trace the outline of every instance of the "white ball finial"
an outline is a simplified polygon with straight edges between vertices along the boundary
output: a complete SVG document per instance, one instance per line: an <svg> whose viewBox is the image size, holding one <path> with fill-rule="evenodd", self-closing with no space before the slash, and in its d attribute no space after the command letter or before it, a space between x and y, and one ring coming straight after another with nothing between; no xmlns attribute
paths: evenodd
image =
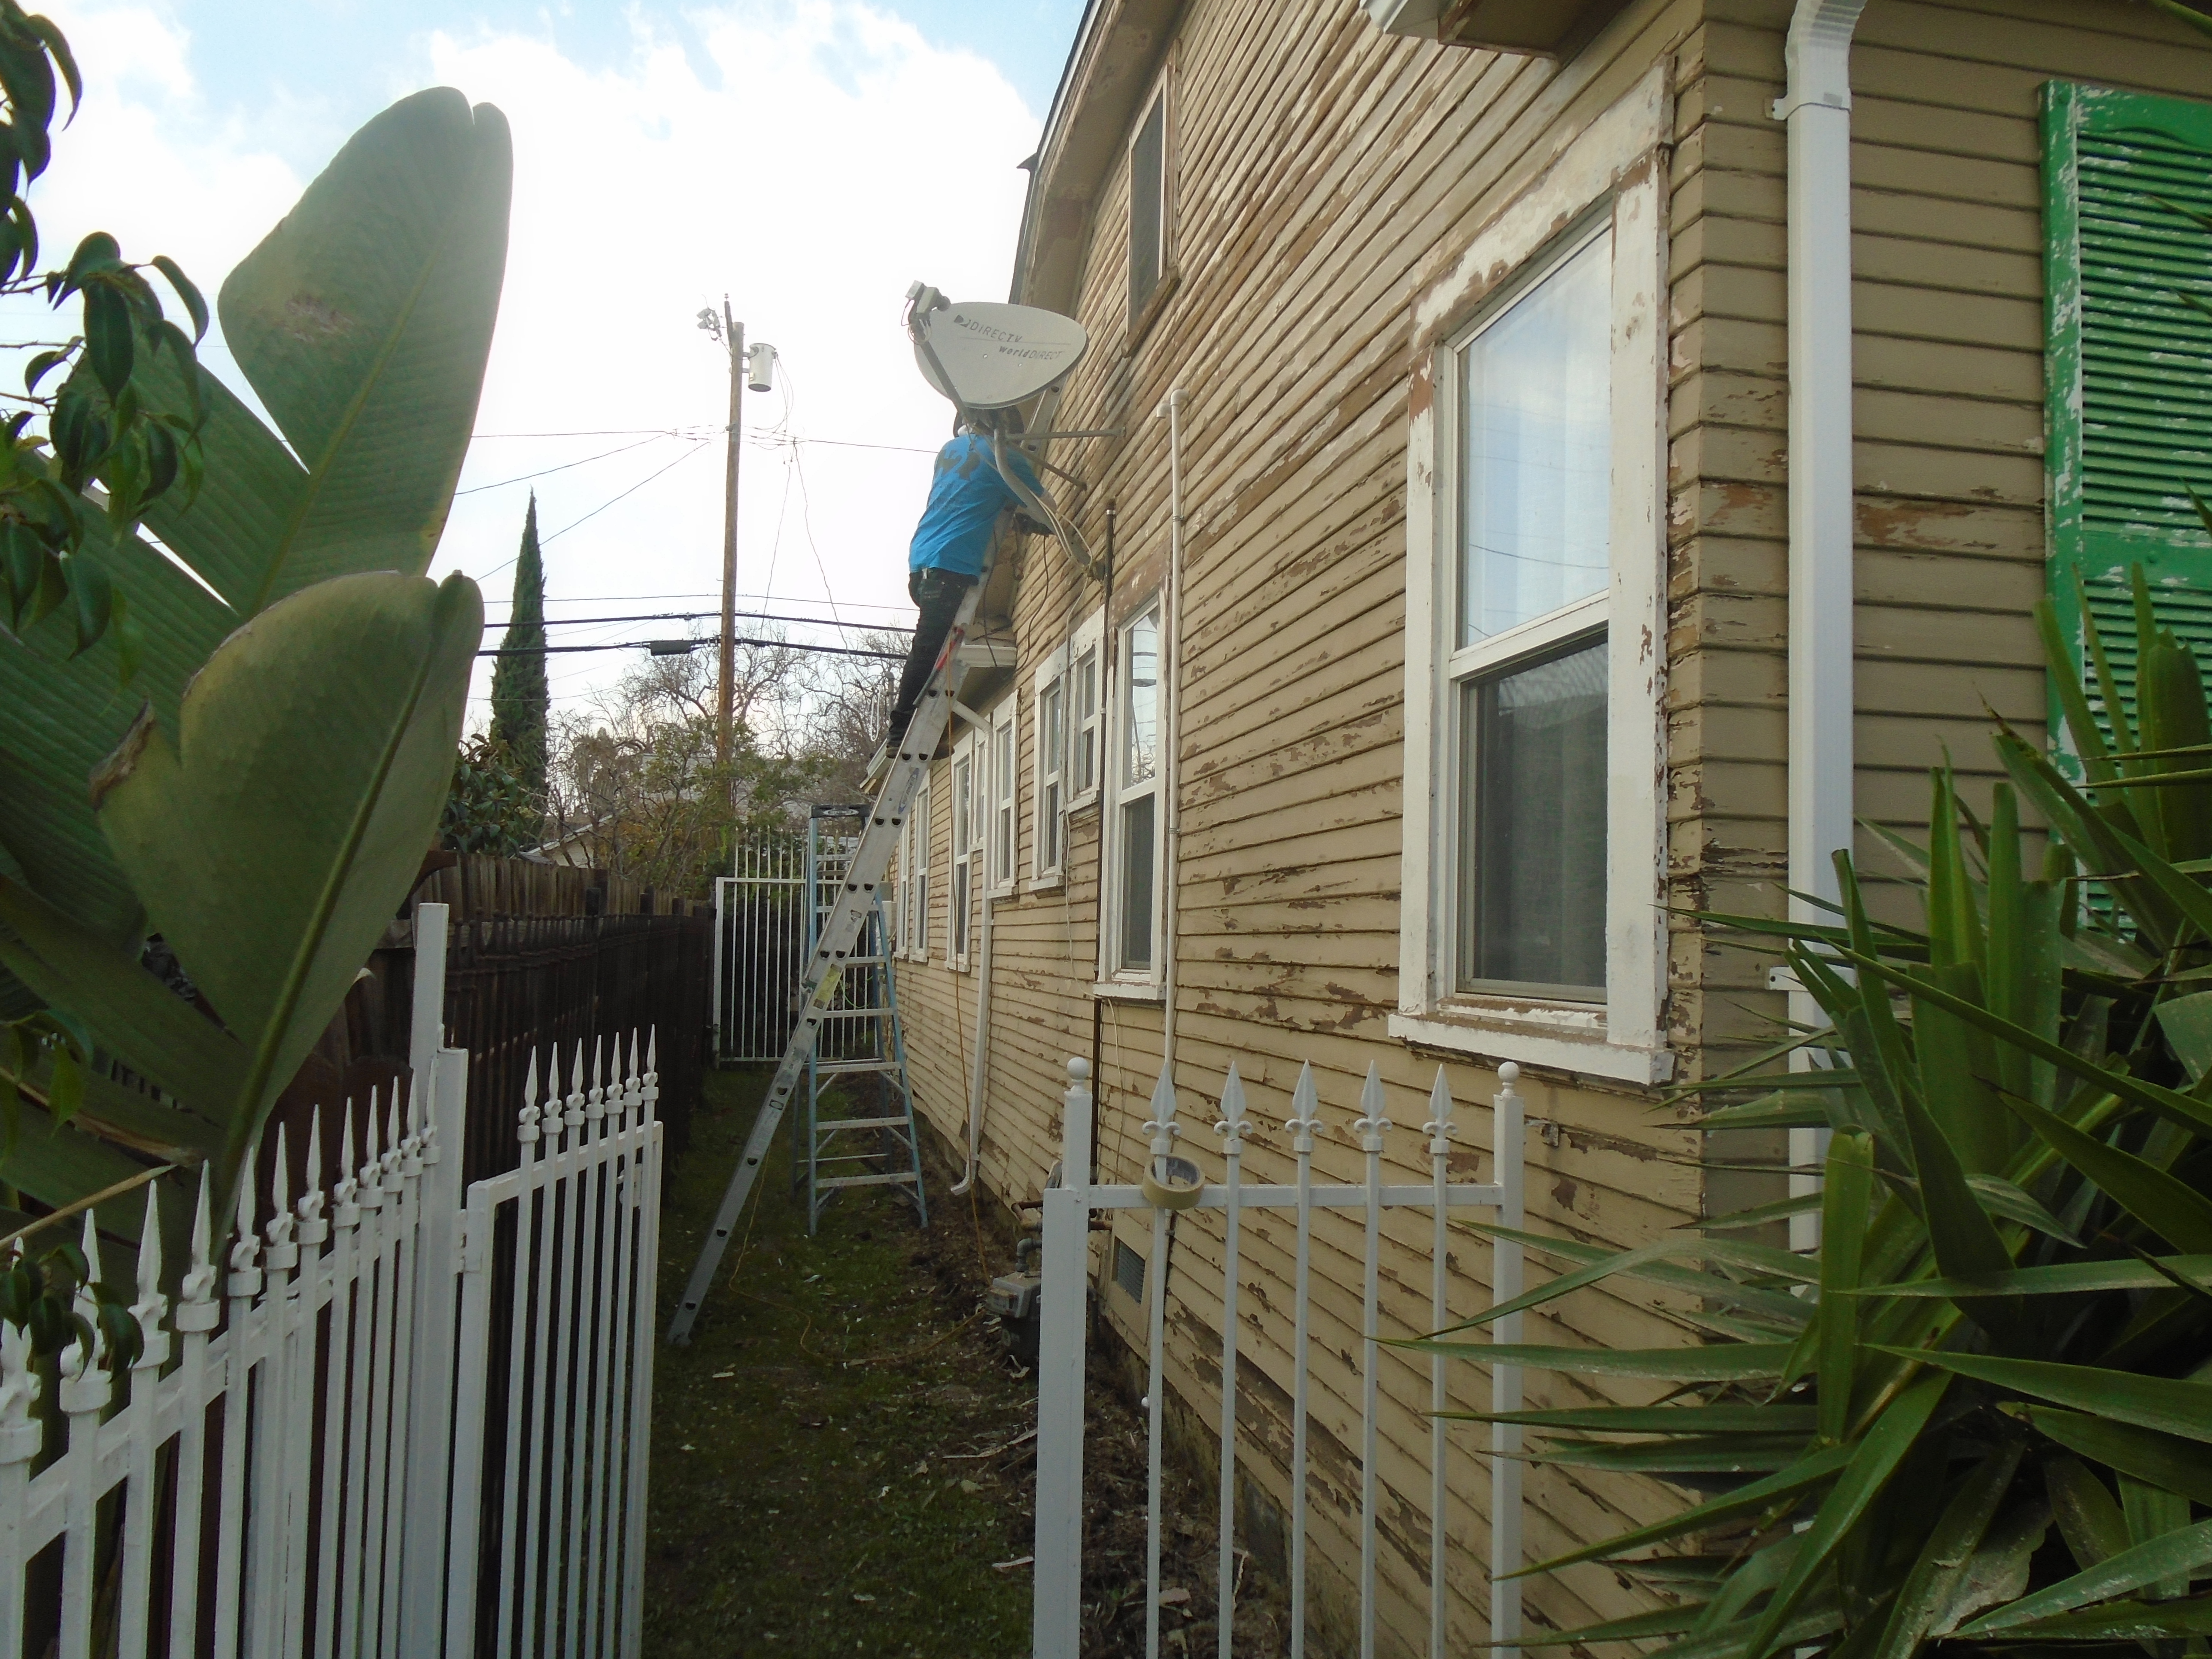
<svg viewBox="0 0 2212 1659"><path fill-rule="evenodd" d="M1066 1062L1066 1070L1072 1080L1078 1083L1086 1081L1091 1074L1090 1064L1086 1059L1077 1057L1069 1059Z"/></svg>
<svg viewBox="0 0 2212 1659"><path fill-rule="evenodd" d="M1521 1074L1521 1069L1517 1063L1508 1061L1500 1064L1497 1074L1501 1085L1510 1086L1516 1083Z"/></svg>

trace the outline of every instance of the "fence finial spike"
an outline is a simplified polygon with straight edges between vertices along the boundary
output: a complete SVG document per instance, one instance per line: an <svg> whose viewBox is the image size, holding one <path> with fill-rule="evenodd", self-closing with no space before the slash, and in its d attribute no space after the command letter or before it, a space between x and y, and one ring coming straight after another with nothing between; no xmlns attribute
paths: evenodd
<svg viewBox="0 0 2212 1659"><path fill-rule="evenodd" d="M1293 1091L1291 1116L1285 1121L1285 1129L1293 1136L1293 1150L1303 1154L1314 1150L1314 1137L1322 1126L1318 1118L1318 1097L1310 1060L1302 1063L1300 1073Z"/></svg>
<svg viewBox="0 0 2212 1659"><path fill-rule="evenodd" d="M1223 1139L1224 1153L1239 1152L1252 1127L1245 1115L1245 1092L1236 1061L1232 1059L1229 1065L1221 1095L1221 1117L1214 1126L1216 1134Z"/></svg>
<svg viewBox="0 0 2212 1659"><path fill-rule="evenodd" d="M386 1129L387 1158L396 1158L398 1153L402 1139L400 1129L399 1091L395 1087L386 1109L387 1113Z"/></svg>
<svg viewBox="0 0 2212 1659"><path fill-rule="evenodd" d="M410 1073L406 1084L406 1124L410 1134L418 1133L422 1126L422 1097L423 1091L420 1085L422 1079Z"/></svg>
<svg viewBox="0 0 2212 1659"><path fill-rule="evenodd" d="M350 1177L354 1171L355 1127L354 1123L354 1103L349 1096L345 1102L343 1116L342 1140L337 1172L342 1179Z"/></svg>
<svg viewBox="0 0 2212 1659"><path fill-rule="evenodd" d="M585 1088L583 1070L584 1060L582 1038L577 1040L572 1065L569 1093L573 1098L580 1098Z"/></svg>
<svg viewBox="0 0 2212 1659"><path fill-rule="evenodd" d="M212 1265L211 1207L212 1159L202 1163L191 1246L192 1273L211 1271Z"/></svg>
<svg viewBox="0 0 2212 1659"><path fill-rule="evenodd" d="M641 1075L639 1066L640 1039L637 1029L634 1027L629 1036L629 1054L627 1077L628 1081L635 1082Z"/></svg>
<svg viewBox="0 0 2212 1659"><path fill-rule="evenodd" d="M380 1127L379 1091L373 1085L366 1116L366 1127L362 1169L365 1175L373 1170L379 1159L378 1149Z"/></svg>
<svg viewBox="0 0 2212 1659"><path fill-rule="evenodd" d="M310 1120L310 1133L303 1182L303 1191L307 1194L316 1193L322 1186L321 1113L319 1107Z"/></svg>
<svg viewBox="0 0 2212 1659"><path fill-rule="evenodd" d="M137 1284L140 1303L149 1303L158 1295L163 1259L159 1220L159 1181L147 1182L147 1200L143 1221L137 1262Z"/></svg>
<svg viewBox="0 0 2212 1659"><path fill-rule="evenodd" d="M1454 1131L1453 1112L1454 1103L1444 1067L1439 1064L1430 1098L1430 1120L1423 1125L1424 1132L1431 1137L1430 1150L1432 1155L1442 1156L1448 1153L1449 1139Z"/></svg>
<svg viewBox="0 0 2212 1659"><path fill-rule="evenodd" d="M526 1063L524 1097L524 1107L526 1110L535 1106L538 1093L538 1071L537 1046L533 1044L530 1048Z"/></svg>
<svg viewBox="0 0 2212 1659"><path fill-rule="evenodd" d="M89 1272L86 1284L79 1287L78 1294L81 1298L89 1297L88 1285L100 1280L103 1276L95 1212L92 1208L84 1212L81 1245Z"/></svg>
<svg viewBox="0 0 2212 1659"><path fill-rule="evenodd" d="M594 1088L602 1089L609 1079L605 1056L606 1042L603 1036L595 1035L592 1043L592 1074Z"/></svg>
<svg viewBox="0 0 2212 1659"><path fill-rule="evenodd" d="M657 1073L657 1025L648 1028L647 1061L647 1071L649 1075Z"/></svg>
<svg viewBox="0 0 2212 1659"><path fill-rule="evenodd" d="M235 1216L237 1229L241 1236L252 1237L255 1231L256 1184L259 1141L258 1135L250 1146L242 1164L239 1178Z"/></svg>
<svg viewBox="0 0 2212 1659"><path fill-rule="evenodd" d="M1182 1132L1175 1121L1176 1096L1168 1066L1164 1060L1151 1097L1152 1117L1142 1126L1151 1139L1151 1154L1155 1158L1164 1158L1172 1152L1173 1141Z"/></svg>
<svg viewBox="0 0 2212 1659"><path fill-rule="evenodd" d="M1386 1114L1387 1101L1377 1061L1370 1060L1361 1093L1362 1116L1354 1125L1355 1131L1361 1136L1363 1150L1371 1152L1381 1151L1382 1136L1393 1127Z"/></svg>
<svg viewBox="0 0 2212 1659"><path fill-rule="evenodd" d="M289 1209L289 1176L286 1125L281 1121L277 1125L272 1185L273 1211L277 1217L286 1216Z"/></svg>

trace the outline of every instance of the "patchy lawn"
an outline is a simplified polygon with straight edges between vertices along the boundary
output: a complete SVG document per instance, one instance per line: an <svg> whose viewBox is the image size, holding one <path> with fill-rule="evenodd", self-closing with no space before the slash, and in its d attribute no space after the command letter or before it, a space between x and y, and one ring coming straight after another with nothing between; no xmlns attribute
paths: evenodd
<svg viewBox="0 0 2212 1659"><path fill-rule="evenodd" d="M931 1229L919 1231L907 1200L886 1188L849 1189L829 1207L811 1239L790 1187L790 1123L780 1135L689 1348L659 1347L656 1365L644 1648L657 1659L750 1659L756 1655L1007 1659L1030 1652L1036 1378L1020 1374L981 1304L989 1277L1012 1268L1011 1242L969 1199L953 1199L931 1172ZM1093 1659L1132 1659L1143 1653L1144 1426L1133 1402L1113 1383L1113 1338L1095 1334L1086 1419L1084 1651ZM668 1169L662 1231L661 1316L666 1321L756 1113L768 1071L708 1073L690 1152ZM1215 1543L1212 1474L1170 1460L1164 1499L1163 1646L1176 1656L1214 1650ZM1283 1591L1249 1560L1237 1595L1238 1659L1270 1659L1288 1650Z"/></svg>
<svg viewBox="0 0 2212 1659"><path fill-rule="evenodd" d="M1029 1568L994 1566L1030 1554L1036 1395L980 1311L977 1220L933 1181L931 1231L919 1232L906 1200L885 1188L847 1190L830 1206L814 1238L789 1185L793 1112L764 1170L744 1222L688 1348L660 1347L656 1366L644 1649L659 1659L729 1659L738 1654L916 1656L956 1659L1026 1653L1030 1638ZM663 1320L672 1308L756 1112L766 1069L708 1073L690 1151L668 1170L661 1244ZM986 1231L992 1273L1008 1270L1003 1245Z"/></svg>

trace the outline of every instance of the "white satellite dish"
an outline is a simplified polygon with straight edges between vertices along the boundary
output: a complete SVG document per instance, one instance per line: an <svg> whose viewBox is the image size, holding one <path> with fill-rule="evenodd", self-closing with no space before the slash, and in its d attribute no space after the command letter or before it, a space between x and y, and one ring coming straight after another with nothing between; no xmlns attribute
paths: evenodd
<svg viewBox="0 0 2212 1659"><path fill-rule="evenodd" d="M1041 308L1006 303L960 302L945 308L915 314L916 360L926 380L940 393L972 410L1006 408L1036 396L1068 374L1087 347L1087 334L1075 319ZM930 360L933 353L945 373L941 377Z"/></svg>

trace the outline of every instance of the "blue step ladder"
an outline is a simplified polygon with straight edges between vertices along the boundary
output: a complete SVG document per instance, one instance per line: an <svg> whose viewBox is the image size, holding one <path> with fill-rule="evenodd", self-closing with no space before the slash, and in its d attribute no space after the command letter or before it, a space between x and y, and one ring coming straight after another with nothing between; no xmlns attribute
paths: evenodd
<svg viewBox="0 0 2212 1659"><path fill-rule="evenodd" d="M807 1059L804 1141L793 1166L793 1188L805 1194L810 1235L816 1231L823 1208L842 1188L875 1186L902 1186L922 1225L927 1225L927 1205L886 919L880 891L870 904L855 952L843 961L838 983L822 1008L822 1024ZM867 806L817 805L809 816L806 848L806 951L811 957L842 892L868 819ZM869 1077L884 1079L878 1099L894 1109L855 1115L854 1097Z"/></svg>

